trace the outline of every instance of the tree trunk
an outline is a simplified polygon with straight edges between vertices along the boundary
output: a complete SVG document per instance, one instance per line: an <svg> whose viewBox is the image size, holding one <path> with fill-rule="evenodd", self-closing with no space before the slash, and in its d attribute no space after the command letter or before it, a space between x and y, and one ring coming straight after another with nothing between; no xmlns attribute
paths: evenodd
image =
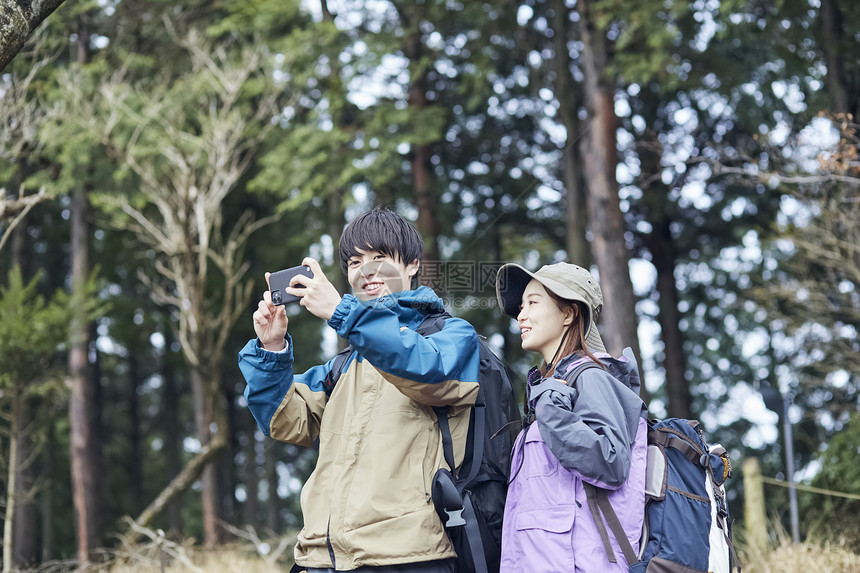
<svg viewBox="0 0 860 573"><path fill-rule="evenodd" d="M350 289L346 274L341 271L340 259L338 253L339 244L345 222L345 211L343 201L345 193L344 188L334 188L327 197L328 215L328 233L332 240L334 251L333 259L338 270L332 282L338 291L343 294L348 293ZM331 64L332 70L327 79L329 83L332 98L337 98L336 109L331 110L333 120L336 124L336 129L342 131L347 129L346 113L350 103L347 96L347 91L344 87L341 76L342 70L340 62L337 58L333 58ZM335 17L329 7L328 0L321 0L324 21L334 24ZM343 350L349 344L343 337L337 337L338 343L338 350ZM340 153L336 160L341 163L347 159Z"/></svg>
<svg viewBox="0 0 860 573"><path fill-rule="evenodd" d="M219 514L218 510L217 485L214 463L207 463L203 469L200 477L201 483L201 497L203 517L204 537L206 545L212 546L218 543L218 532L217 523ZM202 374L196 367L191 370L191 382L195 415L195 423L197 436L202 446L206 446L211 439L210 428L212 421L212 412L213 402L211 397L207 394Z"/></svg>
<svg viewBox="0 0 860 573"><path fill-rule="evenodd" d="M350 286L346 275L341 269L340 258L338 252L340 240L343 231L345 220L345 212L343 202L343 193L335 189L328 197L328 233L332 240L334 251L333 259L337 268L332 282L340 294L345 294L350 292ZM349 343L345 338L338 336L337 339L338 351L345 349Z"/></svg>
<svg viewBox="0 0 860 573"><path fill-rule="evenodd" d="M6 562L16 565L29 565L35 561L35 505L30 501L25 501L26 493L23 497L20 492L29 492L33 486L32 472L29 467L29 463L19 461L28 459L33 445L29 429L34 420L27 399L13 397L13 408L9 439L10 448L7 472L13 479L7 479L7 515L4 525L4 571ZM26 277L23 267L26 259L23 246L27 245L25 219L13 231L11 261L11 268L17 267L22 270L22 277ZM13 182L13 187L20 189L20 185Z"/></svg>
<svg viewBox="0 0 860 573"><path fill-rule="evenodd" d="M257 471L258 467L257 460L257 451L258 443L256 439L256 427L254 426L247 432L248 440L245 450L246 461L245 466L245 486L246 498L243 509L243 519L244 523L256 528L260 524L258 523L259 503L259 479Z"/></svg>
<svg viewBox="0 0 860 573"><path fill-rule="evenodd" d="M647 130L636 148L640 161L643 196L642 203L646 208L646 216L652 227L651 233L644 235L645 246L651 254L657 277L656 287L659 295L658 316L664 348L663 357L668 416L692 419L692 399L689 383L686 377L687 359L684 347L685 338L680 326L679 296L674 274L677 264L675 245L670 228L672 221L670 210L669 189L660 181L662 148L653 130Z"/></svg>
<svg viewBox="0 0 860 573"><path fill-rule="evenodd" d="M127 413L129 424L129 435L128 482L133 498L132 512L137 513L143 509L144 498L142 456L142 449L140 427L141 421L138 389L141 382L141 378L138 359L135 355L135 350L129 348L128 367Z"/></svg>
<svg viewBox="0 0 860 573"><path fill-rule="evenodd" d="M17 440L19 419L17 419L20 397L13 396L13 405L11 414L9 447L7 473L3 544L3 573L11 573L13 569L13 556L14 552L13 541L13 526L15 517L17 490L16 482L18 458Z"/></svg>
<svg viewBox="0 0 860 573"><path fill-rule="evenodd" d="M56 536L54 526L55 515L54 508L54 490L56 481L55 468L55 460L58 454L56 450L56 417L52 415L52 419L48 421L45 447L42 452L42 462L41 466L44 473L44 482L40 491L41 509L41 554L43 563L54 559L56 555Z"/></svg>
<svg viewBox="0 0 860 573"><path fill-rule="evenodd" d="M617 162L616 139L616 119L614 109L614 89L611 79L606 75L607 51L603 32L597 28L591 9L592 0L580 0L577 4L580 11L585 71L585 94L591 122L588 142L582 147L588 184L588 202L589 224L592 234L592 251L599 270L599 281L604 295L604 307L600 322L602 335L608 351L617 356L625 346L631 346L637 358L641 357L638 340L635 301L629 270L629 256L624 237L625 230L623 218L619 205L618 188L615 173Z"/></svg>
<svg viewBox="0 0 860 573"><path fill-rule="evenodd" d="M684 350L684 336L680 326L681 314L679 310L679 298L674 273L677 263L668 219L663 219L654 226L648 245L652 256L652 261L657 271L657 288L659 295L658 321L661 328L661 337L664 347L663 366L666 378L665 386L668 403L667 409L669 417L693 418L692 407L692 398L689 383L686 377L686 354Z"/></svg>
<svg viewBox="0 0 860 573"><path fill-rule="evenodd" d="M182 445L182 436L178 405L181 397L181 393L177 383L175 372L170 360L173 338L169 328L165 328L163 333L165 341L162 357L161 374L164 381L162 415L161 414L167 474L170 481L182 471L182 461L181 457ZM182 492L176 494L174 500L169 503L167 508L169 528L173 534L179 536L183 529L181 506L181 500Z"/></svg>
<svg viewBox="0 0 860 573"><path fill-rule="evenodd" d="M265 473L266 477L268 498L267 505L267 526L271 532L279 532L281 525L281 501L278 495L277 453L280 448L276 448L277 442L273 440L264 440L265 456Z"/></svg>
<svg viewBox="0 0 860 573"><path fill-rule="evenodd" d="M88 317L82 308L76 308L71 311L69 366L71 383L71 394L69 399L71 443L70 457L75 515L77 556L80 565L89 562L91 549L98 544L100 531L98 494L99 490L98 461L95 452L97 434L94 430L94 382L89 362L89 352L91 331ZM82 289L88 280L90 269L90 205L87 191L82 184L72 193L71 208L71 281L74 289ZM90 35L87 14L78 15L77 29L78 33L77 46L78 64L85 64L88 60L88 50Z"/></svg>
<svg viewBox="0 0 860 573"><path fill-rule="evenodd" d="M846 73L845 64L846 55L843 46L845 33L843 27L843 15L839 8L836 0L821 0L820 7L819 42L824 58L827 69L826 80L827 89L831 104L831 111L838 113L849 113L857 117L860 112L860 96L857 92L857 86L852 85Z"/></svg>
<svg viewBox="0 0 860 573"><path fill-rule="evenodd" d="M71 442L70 460L71 464L77 547L77 555L80 565L88 562L90 557L89 550L97 544L99 527L98 523L96 463L93 445L95 438L92 428L93 412L93 385L88 361L89 331L88 318L79 307L72 310L72 321L70 329L70 339L69 365L71 384L69 407ZM89 229L88 222L89 202L85 190L80 188L73 192L71 211L72 241L71 249L72 263L72 283L76 289L83 288L89 273Z"/></svg>
<svg viewBox="0 0 860 573"><path fill-rule="evenodd" d="M569 11L562 0L556 0L553 5L554 48L555 52L555 71L554 91L560 105L559 116L567 132L566 144L562 154L562 177L565 189L566 239L566 249L569 261L589 269L593 261L586 235L588 219L585 183L581 167L582 158L577 144L582 135L583 125L577 114L582 104L581 92L574 84L571 69L571 60L568 47L569 35Z"/></svg>
<svg viewBox="0 0 860 573"><path fill-rule="evenodd" d="M11 258L11 266L13 269L16 265L21 269L22 277L31 277L31 262L35 257L29 256L28 250L32 244L27 235L26 215L12 231L9 246ZM26 176L26 159L19 158L15 161L16 165L8 181L7 192L7 197L19 197L21 192L21 183Z"/></svg>
<svg viewBox="0 0 860 573"><path fill-rule="evenodd" d="M224 404L227 442L227 450L224 456L220 456L216 462L216 479L219 504L219 518L226 523L237 523L237 503L236 494L239 479L237 466L234 462L241 448L238 438L239 434L236 422L237 417L235 396L229 387L222 386L223 390L221 397L222 403ZM219 528L219 542L231 533L223 528Z"/></svg>
<svg viewBox="0 0 860 573"><path fill-rule="evenodd" d="M417 143L412 145L410 162L412 174L414 201L418 211L417 227L424 240L424 261L436 262L441 260L438 246L439 224L436 215L436 199L433 192L433 179L431 162L432 146L425 143ZM408 90L408 105L414 118L421 115L428 108L426 73L423 69L424 48L420 26L422 17L417 14L414 20L410 17L404 17L404 28L410 29L404 36L403 50L409 62L411 80ZM424 129L415 118L412 129L415 134Z"/></svg>
<svg viewBox="0 0 860 573"><path fill-rule="evenodd" d="M64 0L35 0L31 1L13 0L0 0L0 73L21 49L32 32L37 28L39 24L60 6Z"/></svg>
<svg viewBox="0 0 860 573"><path fill-rule="evenodd" d="M35 488L32 464L32 460L36 454L34 448L38 447L34 442L32 432L34 418L30 399L23 398L20 402L18 411L15 415L18 430L16 438L18 463L16 481L16 504L15 517L13 525L13 562L16 566L25 567L32 565L36 562L36 505L34 501Z"/></svg>

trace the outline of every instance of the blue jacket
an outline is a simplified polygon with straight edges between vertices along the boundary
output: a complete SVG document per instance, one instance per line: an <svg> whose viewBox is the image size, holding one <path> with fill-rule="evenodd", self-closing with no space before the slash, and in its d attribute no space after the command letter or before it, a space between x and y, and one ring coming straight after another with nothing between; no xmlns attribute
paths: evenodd
<svg viewBox="0 0 860 573"><path fill-rule="evenodd" d="M366 302L346 294L327 323L355 348L330 397L324 392L322 383L334 360L297 375L293 373L293 342L288 336L288 351L274 354L261 348L258 340L251 340L239 353L239 366L248 384L245 393L246 401L262 432L276 439L306 446L320 439L317 465L300 495L304 522L295 551L296 562L304 566L350 570L363 565L393 565L454 557L455 553L430 500L432 479L438 468L446 467L434 406L451 405L449 416L457 464L463 459L470 410L478 391L479 349L477 336L471 325L461 319L449 318L440 332L425 337L414 331L428 313L443 311L442 301L427 286Z"/></svg>

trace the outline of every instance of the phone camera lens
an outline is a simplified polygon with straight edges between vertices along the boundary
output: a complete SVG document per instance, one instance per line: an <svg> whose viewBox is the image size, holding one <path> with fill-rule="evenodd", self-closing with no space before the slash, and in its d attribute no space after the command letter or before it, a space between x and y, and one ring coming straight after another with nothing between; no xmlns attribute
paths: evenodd
<svg viewBox="0 0 860 573"><path fill-rule="evenodd" d="M277 290L272 293L272 300L273 304L277 305L281 304L282 300L282 296L281 291Z"/></svg>

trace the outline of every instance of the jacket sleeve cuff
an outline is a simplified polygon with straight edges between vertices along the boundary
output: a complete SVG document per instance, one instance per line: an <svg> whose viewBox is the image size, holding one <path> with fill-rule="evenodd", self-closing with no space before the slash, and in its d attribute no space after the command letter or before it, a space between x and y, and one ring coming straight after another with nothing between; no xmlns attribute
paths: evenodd
<svg viewBox="0 0 860 573"><path fill-rule="evenodd" d="M332 316L326 323L337 332L341 336L345 338L347 333L345 327L346 318L357 302L356 296L349 294L345 294L336 308Z"/></svg>
<svg viewBox="0 0 860 573"><path fill-rule="evenodd" d="M286 347L281 351L269 351L262 347L259 339L255 339L253 351L259 361L258 368L265 371L278 371L287 369L293 364L293 347L292 340L289 334L285 334L285 339Z"/></svg>

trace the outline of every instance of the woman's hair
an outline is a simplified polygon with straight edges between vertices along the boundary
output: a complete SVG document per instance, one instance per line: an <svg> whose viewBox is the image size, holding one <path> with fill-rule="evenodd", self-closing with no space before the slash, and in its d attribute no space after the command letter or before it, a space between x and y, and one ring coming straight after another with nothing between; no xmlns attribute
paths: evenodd
<svg viewBox="0 0 860 573"><path fill-rule="evenodd" d="M373 209L360 215L345 227L340 240L339 248L342 270L346 275L348 262L351 257L360 255L357 249L379 252L406 265L417 259L420 261L423 255L423 240L414 226L398 214L387 209L378 206ZM416 288L418 281L418 273L412 279L411 288Z"/></svg>
<svg viewBox="0 0 860 573"><path fill-rule="evenodd" d="M547 289L547 293L561 312L570 312L573 316L573 320L563 338L562 348L557 351L552 363L542 362L539 370L543 378L553 375L557 364L559 360L571 354L576 353L589 358L604 369L605 365L587 348L586 339L588 315L582 302L564 299Z"/></svg>

